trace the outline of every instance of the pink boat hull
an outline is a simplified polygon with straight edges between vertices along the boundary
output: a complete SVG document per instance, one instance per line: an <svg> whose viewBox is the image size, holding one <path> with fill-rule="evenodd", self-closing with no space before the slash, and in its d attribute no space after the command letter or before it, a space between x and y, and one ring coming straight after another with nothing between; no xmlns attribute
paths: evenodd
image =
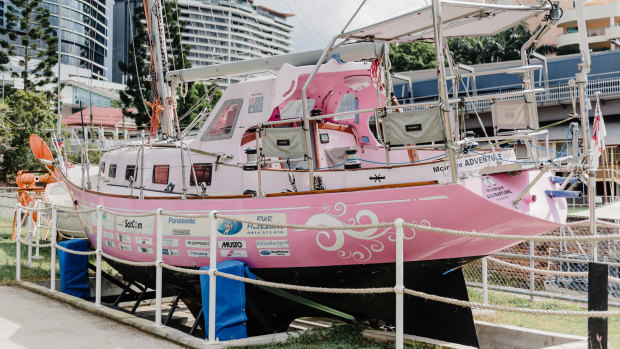
<svg viewBox="0 0 620 349"><path fill-rule="evenodd" d="M351 230L348 225L390 222L400 217L408 222L442 228L498 234L520 234L533 236L555 229L566 220L566 200L548 198L543 190L556 189L545 176L536 183L515 209L512 203L538 172L525 171L517 175L500 174L464 180L458 183L382 188L353 191L257 198L169 200L159 199L132 199L102 195L69 185L77 207L81 209L91 208L100 205L117 212L143 213L161 208L169 212L203 214L213 209L224 215L234 215L251 220L277 223L323 225L333 228L322 230L300 230L224 222L218 236L218 262L227 259L242 260L252 268L276 268L329 266L395 262L394 228ZM488 255L512 245L518 241L478 239L462 237L405 228L405 261L423 261ZM111 255L134 261L154 261L156 217L132 217L105 213L103 219L103 251ZM184 218L164 216L164 262L172 265L193 267L208 265L209 218ZM92 245L96 242L95 227L96 213L80 215ZM343 229L332 230L335 225Z"/></svg>

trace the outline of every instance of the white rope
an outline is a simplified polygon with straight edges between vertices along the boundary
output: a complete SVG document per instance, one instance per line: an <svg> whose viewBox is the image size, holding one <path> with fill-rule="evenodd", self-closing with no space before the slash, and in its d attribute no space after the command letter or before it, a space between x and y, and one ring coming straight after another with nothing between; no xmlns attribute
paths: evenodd
<svg viewBox="0 0 620 349"><path fill-rule="evenodd" d="M394 226L393 222L384 223L361 225L332 226L322 225L309 225L289 224L285 224L265 222L260 222L237 217L233 216L229 216L218 214L216 214L216 218L220 219L224 219L232 221L250 224L281 228L288 228L304 230L347 230L351 229L358 230L363 230L375 228L386 228Z"/></svg>
<svg viewBox="0 0 620 349"><path fill-rule="evenodd" d="M566 272L549 270L545 270L533 268L511 263L504 261L491 257L485 257L489 260L495 263L522 270L539 274L544 275L564 276L579 277L587 277L589 272ZM609 276L607 281L614 283L620 283L620 278Z"/></svg>
<svg viewBox="0 0 620 349"><path fill-rule="evenodd" d="M44 207L38 208L22 206L21 204L18 204L22 211L39 212L41 212L51 210L51 207Z"/></svg>
<svg viewBox="0 0 620 349"><path fill-rule="evenodd" d="M620 311L574 311L552 310L544 310L524 308L519 308L488 304L479 303L453 299L434 295L405 288L404 293L412 296L444 303L465 307L501 311L521 313L535 315L573 316L576 317L588 317L603 318L620 316Z"/></svg>
<svg viewBox="0 0 620 349"><path fill-rule="evenodd" d="M120 212L112 210L106 208L102 208L102 212L110 213L111 214L124 216L129 217L144 217L155 216L156 214L155 212L137 213Z"/></svg>
<svg viewBox="0 0 620 349"><path fill-rule="evenodd" d="M86 255L84 256L94 255L98 252L94 251L78 251L69 249L62 246L58 244L55 244L55 247L60 250L69 253L79 255Z"/></svg>
<svg viewBox="0 0 620 349"><path fill-rule="evenodd" d="M51 245L51 243L46 244L42 244L30 242L22 239L20 238L19 240L21 244L22 244L33 247L44 247L42 248L50 247Z"/></svg>
<svg viewBox="0 0 620 349"><path fill-rule="evenodd" d="M537 236L523 235L513 235L493 234L473 232L448 229L432 227L409 223L404 223L404 226L409 228L432 232L466 237L503 240L524 240L548 242L567 241L604 241L620 239L620 234L600 235L574 236L551 236L541 235Z"/></svg>
<svg viewBox="0 0 620 349"><path fill-rule="evenodd" d="M204 270L192 269L177 267L175 266L162 263L162 267L171 270L179 272L184 273L195 275L209 275L211 274L211 270Z"/></svg>
<svg viewBox="0 0 620 349"><path fill-rule="evenodd" d="M119 263L140 267L150 267L155 266L155 262L154 261L148 262L137 262L124 260L110 255L104 252L101 252L102 256L111 260L115 261Z"/></svg>

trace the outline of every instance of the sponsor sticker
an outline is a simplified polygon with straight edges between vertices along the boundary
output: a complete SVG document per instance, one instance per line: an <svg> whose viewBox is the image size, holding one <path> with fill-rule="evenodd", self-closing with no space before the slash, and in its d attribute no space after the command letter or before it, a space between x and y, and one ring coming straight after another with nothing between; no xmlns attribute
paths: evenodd
<svg viewBox="0 0 620 349"><path fill-rule="evenodd" d="M218 247L221 249L243 249L247 248L247 244L245 240L220 240L222 241L218 241Z"/></svg>
<svg viewBox="0 0 620 349"><path fill-rule="evenodd" d="M248 255L247 250L240 250L236 249L238 250L220 250L220 255L223 257L230 257L235 258L239 257L244 258L248 257Z"/></svg>
<svg viewBox="0 0 620 349"><path fill-rule="evenodd" d="M161 250L163 255L175 256L179 256L180 254L178 249L169 249L165 248Z"/></svg>
<svg viewBox="0 0 620 349"><path fill-rule="evenodd" d="M202 236L206 237L209 236L209 219L205 217L201 218L175 217L170 216L164 221L163 225L164 231L169 232L174 236Z"/></svg>
<svg viewBox="0 0 620 349"><path fill-rule="evenodd" d="M185 247L190 248L209 248L210 245L208 240L185 240Z"/></svg>
<svg viewBox="0 0 620 349"><path fill-rule="evenodd" d="M144 217L129 217L118 215L116 219L116 230L119 232L131 233L142 234L149 234L153 232L154 226L154 216Z"/></svg>
<svg viewBox="0 0 620 349"><path fill-rule="evenodd" d="M121 250L128 251L132 251L132 246L127 244L123 244L119 243L119 246Z"/></svg>
<svg viewBox="0 0 620 349"><path fill-rule="evenodd" d="M189 257L196 257L207 258L209 257L209 253L208 251L196 250L187 250L187 253Z"/></svg>
<svg viewBox="0 0 620 349"><path fill-rule="evenodd" d="M262 249L264 250L259 250L259 255L262 256L290 256L290 251L287 249Z"/></svg>
<svg viewBox="0 0 620 349"><path fill-rule="evenodd" d="M130 244L131 240L130 236L121 234L120 235L119 233L117 237L119 241L124 242L129 242Z"/></svg>
<svg viewBox="0 0 620 349"><path fill-rule="evenodd" d="M104 231L103 234L104 238L114 240L114 234L112 232L108 231Z"/></svg>
<svg viewBox="0 0 620 349"><path fill-rule="evenodd" d="M138 246L138 252L146 254L153 254L153 248L149 247L142 246Z"/></svg>
<svg viewBox="0 0 620 349"><path fill-rule="evenodd" d="M289 241L287 240L256 240L256 247L259 249L288 249L289 247Z"/></svg>
<svg viewBox="0 0 620 349"><path fill-rule="evenodd" d="M106 246L113 248L115 248L115 243L113 241L105 240L104 242Z"/></svg>
<svg viewBox="0 0 620 349"><path fill-rule="evenodd" d="M164 238L163 241L163 246L174 247L178 247L179 245L179 241L176 239L168 238Z"/></svg>
<svg viewBox="0 0 620 349"><path fill-rule="evenodd" d="M152 238L140 237L135 237L135 242L136 244L147 245L152 245Z"/></svg>
<svg viewBox="0 0 620 349"><path fill-rule="evenodd" d="M286 224L286 214L282 213L266 214L267 215L253 214L234 215L235 217L242 218L249 220L255 221L258 223L244 223L222 219L218 220L217 230L220 235L239 237L270 237L279 236L286 237L288 233L287 228L282 228L264 225L260 223L281 224Z"/></svg>

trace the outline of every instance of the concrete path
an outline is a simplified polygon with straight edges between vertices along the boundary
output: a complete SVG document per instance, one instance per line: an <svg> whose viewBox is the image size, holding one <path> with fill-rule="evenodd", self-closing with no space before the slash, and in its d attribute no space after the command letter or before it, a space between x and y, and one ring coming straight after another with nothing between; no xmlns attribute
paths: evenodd
<svg viewBox="0 0 620 349"><path fill-rule="evenodd" d="M70 349L98 348L107 349L164 348L182 348L174 343L151 336L117 322L94 315L65 304L29 291L17 286L10 287L0 286L0 348L5 349L53 349L57 348Z"/></svg>

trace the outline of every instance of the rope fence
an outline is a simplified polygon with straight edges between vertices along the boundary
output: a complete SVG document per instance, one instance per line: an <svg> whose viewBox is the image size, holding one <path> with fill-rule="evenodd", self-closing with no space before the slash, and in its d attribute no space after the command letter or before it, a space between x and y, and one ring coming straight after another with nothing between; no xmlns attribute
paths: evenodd
<svg viewBox="0 0 620 349"><path fill-rule="evenodd" d="M589 242L610 241L620 239L620 234L614 234L579 236L551 236L509 235L472 232L433 227L405 222L401 219L386 223L335 226L288 224L256 221L239 217L220 214L216 211L206 213L179 213L160 209L150 212L128 213L99 206L90 209L74 210L69 213L97 213L96 234L96 249L92 251L77 251L68 249L56 243L58 205L45 208L24 207L18 204L16 213L20 214L21 210L41 212L51 210L52 216L51 222L52 242L48 244L32 243L21 238L21 224L16 225L18 230L16 279L20 281L20 244L32 247L51 247L53 259L50 290L55 286L55 251L58 249L65 252L83 256L97 255L96 271L97 279L95 306L101 306L101 260L103 256L111 261L137 267L156 267L156 307L155 326L161 326L162 269L193 275L207 275L211 278L210 289L210 302L208 338L210 343L215 334L215 280L217 276L259 286L302 292L310 292L332 294L384 294L395 293L397 300L397 327L402 326L402 298L405 294L410 296L457 306L536 315L543 315L606 318L620 315L620 311L572 311L529 309L471 302L438 296L406 288L403 282L403 245L405 228L417 231L424 231L465 237L487 239L543 241L548 242ZM171 216L189 218L210 218L210 265L216 265L217 230L216 225L218 219L279 228L287 228L299 230L356 230L394 227L396 231L396 285L389 287L355 288L334 288L286 284L239 276L221 272L214 268L207 270L201 270L170 265L163 262L163 229L162 224L164 216ZM103 237L102 216L103 212L128 217L156 217L156 256L154 261L139 262L127 260L103 252ZM560 272L527 267L507 262L491 257L485 257L489 261L523 271L544 275L569 276L582 277L588 274L581 272ZM589 220L567 223L565 227L585 226L589 224ZM616 224L600 221L600 225L604 225L609 228L620 228L620 224ZM620 283L620 279L610 276L609 281L613 283ZM62 212L68 212L65 207Z"/></svg>

